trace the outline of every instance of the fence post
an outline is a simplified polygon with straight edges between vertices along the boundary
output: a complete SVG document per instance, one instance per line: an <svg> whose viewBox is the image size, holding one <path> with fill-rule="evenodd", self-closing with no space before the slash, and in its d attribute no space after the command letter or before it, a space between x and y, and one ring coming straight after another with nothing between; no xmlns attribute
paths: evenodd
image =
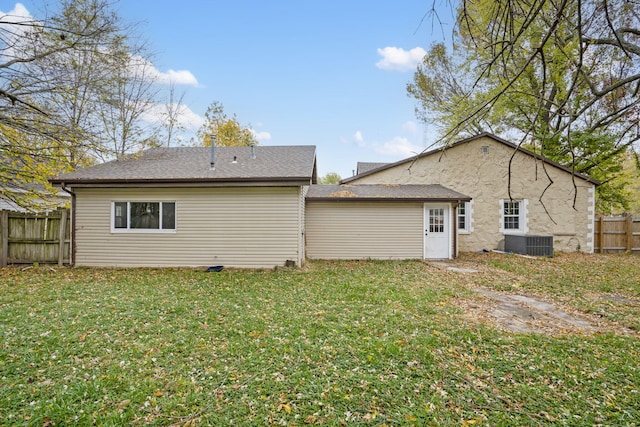
<svg viewBox="0 0 640 427"><path fill-rule="evenodd" d="M61 214L60 218L59 235L58 260L58 266L63 266L64 258L65 239L66 233L67 211L66 209L60 209Z"/></svg>
<svg viewBox="0 0 640 427"><path fill-rule="evenodd" d="M604 253L604 217L602 214L599 219L599 253Z"/></svg>
<svg viewBox="0 0 640 427"><path fill-rule="evenodd" d="M9 219L9 210L2 210L0 213L1 241L2 239L1 246L0 263L0 267L4 267L7 266L8 260L8 252L9 230L9 225L8 227Z"/></svg>
<svg viewBox="0 0 640 427"><path fill-rule="evenodd" d="M633 217L629 214L627 214L626 221L626 231L625 229L627 239L626 240L626 248L627 252L631 252L633 248Z"/></svg>

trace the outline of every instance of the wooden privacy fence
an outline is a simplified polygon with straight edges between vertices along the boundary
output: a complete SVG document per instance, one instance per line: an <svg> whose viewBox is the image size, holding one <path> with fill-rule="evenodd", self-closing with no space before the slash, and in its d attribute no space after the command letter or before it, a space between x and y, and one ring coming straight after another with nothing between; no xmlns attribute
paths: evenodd
<svg viewBox="0 0 640 427"><path fill-rule="evenodd" d="M4 210L0 211L0 237L1 243L0 266L11 264L54 263L61 265L70 262L70 217L68 209L59 209L52 212L36 214L15 212Z"/></svg>
<svg viewBox="0 0 640 427"><path fill-rule="evenodd" d="M627 252L640 254L640 217L624 216L598 216L595 222L595 253L618 253Z"/></svg>

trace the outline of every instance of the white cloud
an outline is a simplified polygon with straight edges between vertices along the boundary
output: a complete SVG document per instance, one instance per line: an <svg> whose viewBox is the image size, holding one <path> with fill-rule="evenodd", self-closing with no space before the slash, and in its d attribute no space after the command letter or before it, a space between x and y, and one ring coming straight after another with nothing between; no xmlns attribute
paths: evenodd
<svg viewBox="0 0 640 427"><path fill-rule="evenodd" d="M402 130L413 135L417 135L418 131L418 125L416 122L410 121L406 121L402 126Z"/></svg>
<svg viewBox="0 0 640 427"><path fill-rule="evenodd" d="M165 73L156 70L157 74L157 82L164 84L172 84L181 85L198 86L198 82L196 78L190 71L186 70L174 70L170 69Z"/></svg>
<svg viewBox="0 0 640 427"><path fill-rule="evenodd" d="M357 145L361 147L365 146L365 144L363 136L361 131L359 130L355 132L355 133L353 136L353 140L355 141Z"/></svg>
<svg viewBox="0 0 640 427"><path fill-rule="evenodd" d="M7 58L18 58L23 56L23 47L24 43L29 43L28 39L24 38L25 33L29 31L34 26L43 25L40 21L34 20L29 11L20 3L16 3L13 9L8 12L0 11L0 29L3 33L3 42L0 48L0 56ZM24 23L27 25L15 25Z"/></svg>
<svg viewBox="0 0 640 427"><path fill-rule="evenodd" d="M162 72L156 68L152 62L142 56L134 55L130 59L129 63L132 75L142 76L159 84L170 84L181 85L198 86L198 82L195 76L190 71L184 70L180 70L176 71L171 69L166 72Z"/></svg>
<svg viewBox="0 0 640 427"><path fill-rule="evenodd" d="M250 129L250 130L254 136L258 141L267 141L271 140L271 135L269 132L263 131L258 132L253 129Z"/></svg>
<svg viewBox="0 0 640 427"><path fill-rule="evenodd" d="M416 47L408 51L397 47L387 47L383 48L378 48L377 52L383 58L375 64L379 68L384 70L401 71L405 71L414 70L426 54L426 51L422 48Z"/></svg>
<svg viewBox="0 0 640 427"><path fill-rule="evenodd" d="M390 141L385 143L381 146L374 147L374 150L379 154L396 158L405 158L413 156L419 153L423 150L421 147L411 144L407 138L400 137L396 136Z"/></svg>
<svg viewBox="0 0 640 427"><path fill-rule="evenodd" d="M178 126L185 129L187 132L191 131L195 131L200 128L204 122L204 118L195 113L186 105L181 105L180 112L178 118ZM154 104L143 116L141 119L149 123L158 124L162 123L167 114L167 106L164 104Z"/></svg>
<svg viewBox="0 0 640 427"><path fill-rule="evenodd" d="M0 23L16 23L25 21L29 21L33 19L29 11L20 3L16 3L13 9L8 12L4 12L0 11Z"/></svg>
<svg viewBox="0 0 640 427"><path fill-rule="evenodd" d="M180 124L186 129L191 130L196 130L200 128L204 123L204 118L199 115L191 110L188 106L182 106L181 114L179 120Z"/></svg>

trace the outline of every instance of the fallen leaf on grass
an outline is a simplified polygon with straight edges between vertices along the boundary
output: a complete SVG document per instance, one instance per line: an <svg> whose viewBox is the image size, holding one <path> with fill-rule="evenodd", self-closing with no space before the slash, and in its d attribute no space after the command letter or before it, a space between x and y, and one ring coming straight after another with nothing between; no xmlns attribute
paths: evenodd
<svg viewBox="0 0 640 427"><path fill-rule="evenodd" d="M283 410L287 413L291 413L292 409L289 404L282 403L278 405L278 412L282 411Z"/></svg>
<svg viewBox="0 0 640 427"><path fill-rule="evenodd" d="M371 413L368 413L363 416L363 419L368 422L373 420L377 417L377 413L375 412Z"/></svg>

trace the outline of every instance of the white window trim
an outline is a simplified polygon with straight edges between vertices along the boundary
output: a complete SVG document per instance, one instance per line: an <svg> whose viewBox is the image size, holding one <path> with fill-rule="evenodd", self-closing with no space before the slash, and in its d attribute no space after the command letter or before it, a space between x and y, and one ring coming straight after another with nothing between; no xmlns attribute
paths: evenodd
<svg viewBox="0 0 640 427"><path fill-rule="evenodd" d="M500 217L500 233L505 234L523 235L528 233L528 225L527 221L528 217L528 199L500 199L499 203L500 209L499 213ZM505 229L504 224L504 201L516 201L520 203L519 210L519 219L520 229Z"/></svg>
<svg viewBox="0 0 640 427"><path fill-rule="evenodd" d="M466 228L462 229L458 227L458 234L471 234L473 231L473 200L472 200L468 202L463 202L465 205L465 222ZM459 218L456 218L457 222Z"/></svg>
<svg viewBox="0 0 640 427"><path fill-rule="evenodd" d="M111 233L124 234L175 234L177 227L177 202L174 200L143 200L131 199L129 200L112 200L111 202L110 223ZM162 203L175 203L174 221L175 229L145 229L115 228L115 203L123 203L127 202L127 226L131 225L130 210L130 203L144 202L149 203L158 203L162 206Z"/></svg>

